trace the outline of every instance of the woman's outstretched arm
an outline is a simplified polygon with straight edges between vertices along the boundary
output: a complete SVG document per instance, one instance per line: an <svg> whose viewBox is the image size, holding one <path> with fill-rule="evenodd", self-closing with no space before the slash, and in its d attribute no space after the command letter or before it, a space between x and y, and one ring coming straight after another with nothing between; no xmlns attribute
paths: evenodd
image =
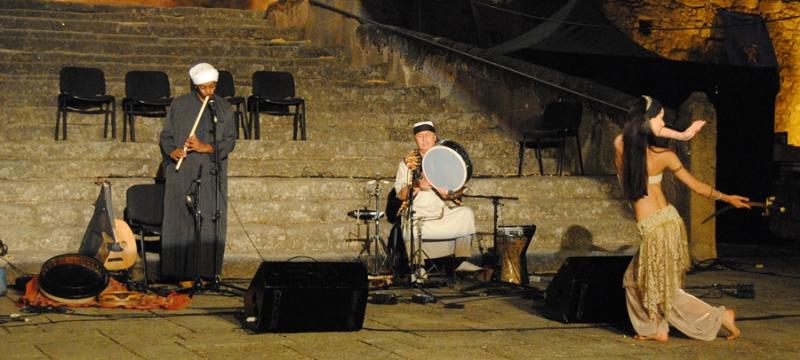
<svg viewBox="0 0 800 360"><path fill-rule="evenodd" d="M694 177L688 170L683 167L677 156L672 152L665 152L664 154L667 158L667 167L673 172L676 177L694 192L700 195L716 201L722 201L732 205L737 208L750 208L749 198L738 195L729 195L715 189L710 185L703 182Z"/></svg>

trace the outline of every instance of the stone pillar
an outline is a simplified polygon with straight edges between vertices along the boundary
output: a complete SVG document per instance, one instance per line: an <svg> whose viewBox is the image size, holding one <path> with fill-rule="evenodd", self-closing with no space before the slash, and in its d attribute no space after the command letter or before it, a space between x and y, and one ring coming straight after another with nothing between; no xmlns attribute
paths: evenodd
<svg viewBox="0 0 800 360"><path fill-rule="evenodd" d="M678 148L684 147L686 151L680 155L685 167L699 180L712 186L716 185L716 165L717 123L716 111L707 97L704 93L694 92L681 106L678 113L678 125L687 127L692 121L702 119L708 122L696 137ZM713 200L708 199L706 194L697 194L687 189L684 193L687 210L684 214L689 238L689 250L693 261L697 262L717 257L716 248L716 225L715 218L704 224L700 224L706 217L715 211L715 205Z"/></svg>

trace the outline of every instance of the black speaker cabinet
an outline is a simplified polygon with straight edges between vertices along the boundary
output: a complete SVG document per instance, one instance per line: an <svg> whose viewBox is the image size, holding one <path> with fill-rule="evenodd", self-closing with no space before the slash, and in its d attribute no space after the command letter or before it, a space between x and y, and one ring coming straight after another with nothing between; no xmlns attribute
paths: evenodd
<svg viewBox="0 0 800 360"><path fill-rule="evenodd" d="M368 293L368 281L365 267L359 262L263 262L257 272L244 296L245 312L245 326L256 332L298 332L321 331L354 331L362 328Z"/></svg>
<svg viewBox="0 0 800 360"><path fill-rule="evenodd" d="M547 308L546 315L552 319L566 323L579 322L623 322L628 320L625 296L622 281L624 273L631 260L632 256L597 256L595 257L571 257L567 258L546 290L545 296Z"/></svg>

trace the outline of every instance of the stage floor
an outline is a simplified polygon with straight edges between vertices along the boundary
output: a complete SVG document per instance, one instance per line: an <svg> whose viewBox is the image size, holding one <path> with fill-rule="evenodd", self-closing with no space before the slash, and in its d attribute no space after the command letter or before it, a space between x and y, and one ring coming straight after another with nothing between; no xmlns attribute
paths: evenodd
<svg viewBox="0 0 800 360"><path fill-rule="evenodd" d="M710 343L685 338L673 329L670 341L665 344L633 340L628 325L588 324L566 324L546 319L530 297L509 289L507 296L494 295L459 298L459 286L469 285L463 281L454 288L431 289L445 301L465 304L463 309L446 308L440 303L422 305L403 301L394 305L368 304L363 329L356 332L334 333L253 334L243 330L238 315L243 308L242 298L208 294L197 294L188 309L180 311L142 311L71 308L68 313L24 314L30 321L14 321L0 324L0 339L3 359L156 359L171 358L370 359L482 359L623 358L636 359L755 358L790 359L800 354L800 342L796 339L800 326L800 254L796 250L763 252L759 250L724 259L735 262L742 271L718 270L698 272L688 276L687 288L712 285L754 284L756 293L753 299L738 298L705 289L689 290L696 295L708 294L707 302L735 307L743 337L731 342L720 337ZM0 299L0 316L21 312L13 303L20 295L14 290L9 290L8 296ZM393 288L386 290L407 299L420 290Z"/></svg>

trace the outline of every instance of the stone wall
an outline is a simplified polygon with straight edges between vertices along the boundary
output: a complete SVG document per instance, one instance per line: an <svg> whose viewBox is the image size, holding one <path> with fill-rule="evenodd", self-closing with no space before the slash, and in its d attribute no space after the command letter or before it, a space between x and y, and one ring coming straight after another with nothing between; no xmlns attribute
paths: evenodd
<svg viewBox="0 0 800 360"><path fill-rule="evenodd" d="M638 43L659 54L673 60L686 60L704 62L715 62L722 46L722 35L718 29L712 29L710 25L718 25L717 11L721 9L757 15L767 19L790 18L800 15L800 3L796 2L768 0L639 0L620 1L605 0L604 9L605 15ZM800 43L800 32L795 31L800 25L800 17L788 20L769 22L767 26L776 54L780 68L781 90L776 101L775 132L789 132L789 142L794 145L800 145L800 80L800 59L794 47ZM648 36L637 31L640 20L651 21L653 28L697 28L688 30L652 31Z"/></svg>

